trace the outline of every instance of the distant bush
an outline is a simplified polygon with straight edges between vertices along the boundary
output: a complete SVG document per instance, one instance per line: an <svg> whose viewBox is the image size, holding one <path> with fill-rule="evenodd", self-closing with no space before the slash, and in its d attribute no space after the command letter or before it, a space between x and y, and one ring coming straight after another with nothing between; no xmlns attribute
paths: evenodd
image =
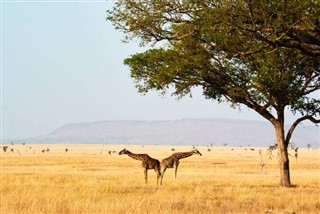
<svg viewBox="0 0 320 214"><path fill-rule="evenodd" d="M8 146L3 146L3 151L6 152L8 148Z"/></svg>

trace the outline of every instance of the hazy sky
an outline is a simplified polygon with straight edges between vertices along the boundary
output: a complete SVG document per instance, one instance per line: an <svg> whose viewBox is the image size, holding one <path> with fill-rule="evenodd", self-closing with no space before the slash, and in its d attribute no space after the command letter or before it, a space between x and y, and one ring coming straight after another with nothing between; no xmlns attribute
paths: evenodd
<svg viewBox="0 0 320 214"><path fill-rule="evenodd" d="M105 20L106 10L113 6L112 1L44 1L28 1L2 0L1 5L1 61L1 87L2 139L8 139L25 138L48 134L57 128L68 123L89 122L107 120L173 120L187 118L226 118L256 120L265 121L261 116L245 107L240 111L236 109L231 109L228 104L220 104L216 102L204 99L200 89L195 90L191 99L187 97L179 100L169 95L162 97L155 91L144 96L138 94L129 75L129 68L123 65L123 59L134 53L143 51L136 42L127 44L121 43L122 34L114 29L111 23Z"/></svg>

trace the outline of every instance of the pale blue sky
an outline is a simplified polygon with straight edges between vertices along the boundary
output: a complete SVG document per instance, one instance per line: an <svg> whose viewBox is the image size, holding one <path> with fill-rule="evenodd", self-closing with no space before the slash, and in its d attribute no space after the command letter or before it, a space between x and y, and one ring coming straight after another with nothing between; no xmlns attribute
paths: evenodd
<svg viewBox="0 0 320 214"><path fill-rule="evenodd" d="M111 23L105 20L106 10L112 7L113 1L16 1L5 0L1 2L2 70L1 88L2 102L2 139L15 139L33 137L47 134L59 127L68 123L89 122L107 120L173 120L187 118L227 118L265 121L261 116L243 106L241 113L238 109L232 109L226 104L220 104L203 98L200 89L194 91L193 98L185 98L178 100L168 94L164 99L156 92L152 92L144 96L138 94L129 75L129 69L122 64L123 59L134 53L143 51L135 41L128 44L121 43L122 34L114 29Z"/></svg>

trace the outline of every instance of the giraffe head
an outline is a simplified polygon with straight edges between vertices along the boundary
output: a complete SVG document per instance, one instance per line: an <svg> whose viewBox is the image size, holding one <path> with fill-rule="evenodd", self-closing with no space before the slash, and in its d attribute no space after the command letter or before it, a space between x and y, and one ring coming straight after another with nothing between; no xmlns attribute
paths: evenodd
<svg viewBox="0 0 320 214"><path fill-rule="evenodd" d="M128 149L127 151L125 147L124 149L119 152L119 155L128 154Z"/></svg>
<svg viewBox="0 0 320 214"><path fill-rule="evenodd" d="M202 155L197 149L193 149L195 150L192 150L193 154L199 155L202 156Z"/></svg>

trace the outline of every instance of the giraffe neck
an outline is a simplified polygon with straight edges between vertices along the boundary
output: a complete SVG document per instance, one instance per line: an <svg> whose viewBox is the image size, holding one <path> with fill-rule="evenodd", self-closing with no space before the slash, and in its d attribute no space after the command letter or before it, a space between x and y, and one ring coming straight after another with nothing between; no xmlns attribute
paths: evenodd
<svg viewBox="0 0 320 214"><path fill-rule="evenodd" d="M179 153L177 154L177 158L181 159L189 157L193 155L193 151L189 152L185 152Z"/></svg>
<svg viewBox="0 0 320 214"><path fill-rule="evenodd" d="M141 160L142 162L143 158L144 160L143 155L139 154L135 154L128 151L127 154L127 155L133 159L137 160Z"/></svg>

